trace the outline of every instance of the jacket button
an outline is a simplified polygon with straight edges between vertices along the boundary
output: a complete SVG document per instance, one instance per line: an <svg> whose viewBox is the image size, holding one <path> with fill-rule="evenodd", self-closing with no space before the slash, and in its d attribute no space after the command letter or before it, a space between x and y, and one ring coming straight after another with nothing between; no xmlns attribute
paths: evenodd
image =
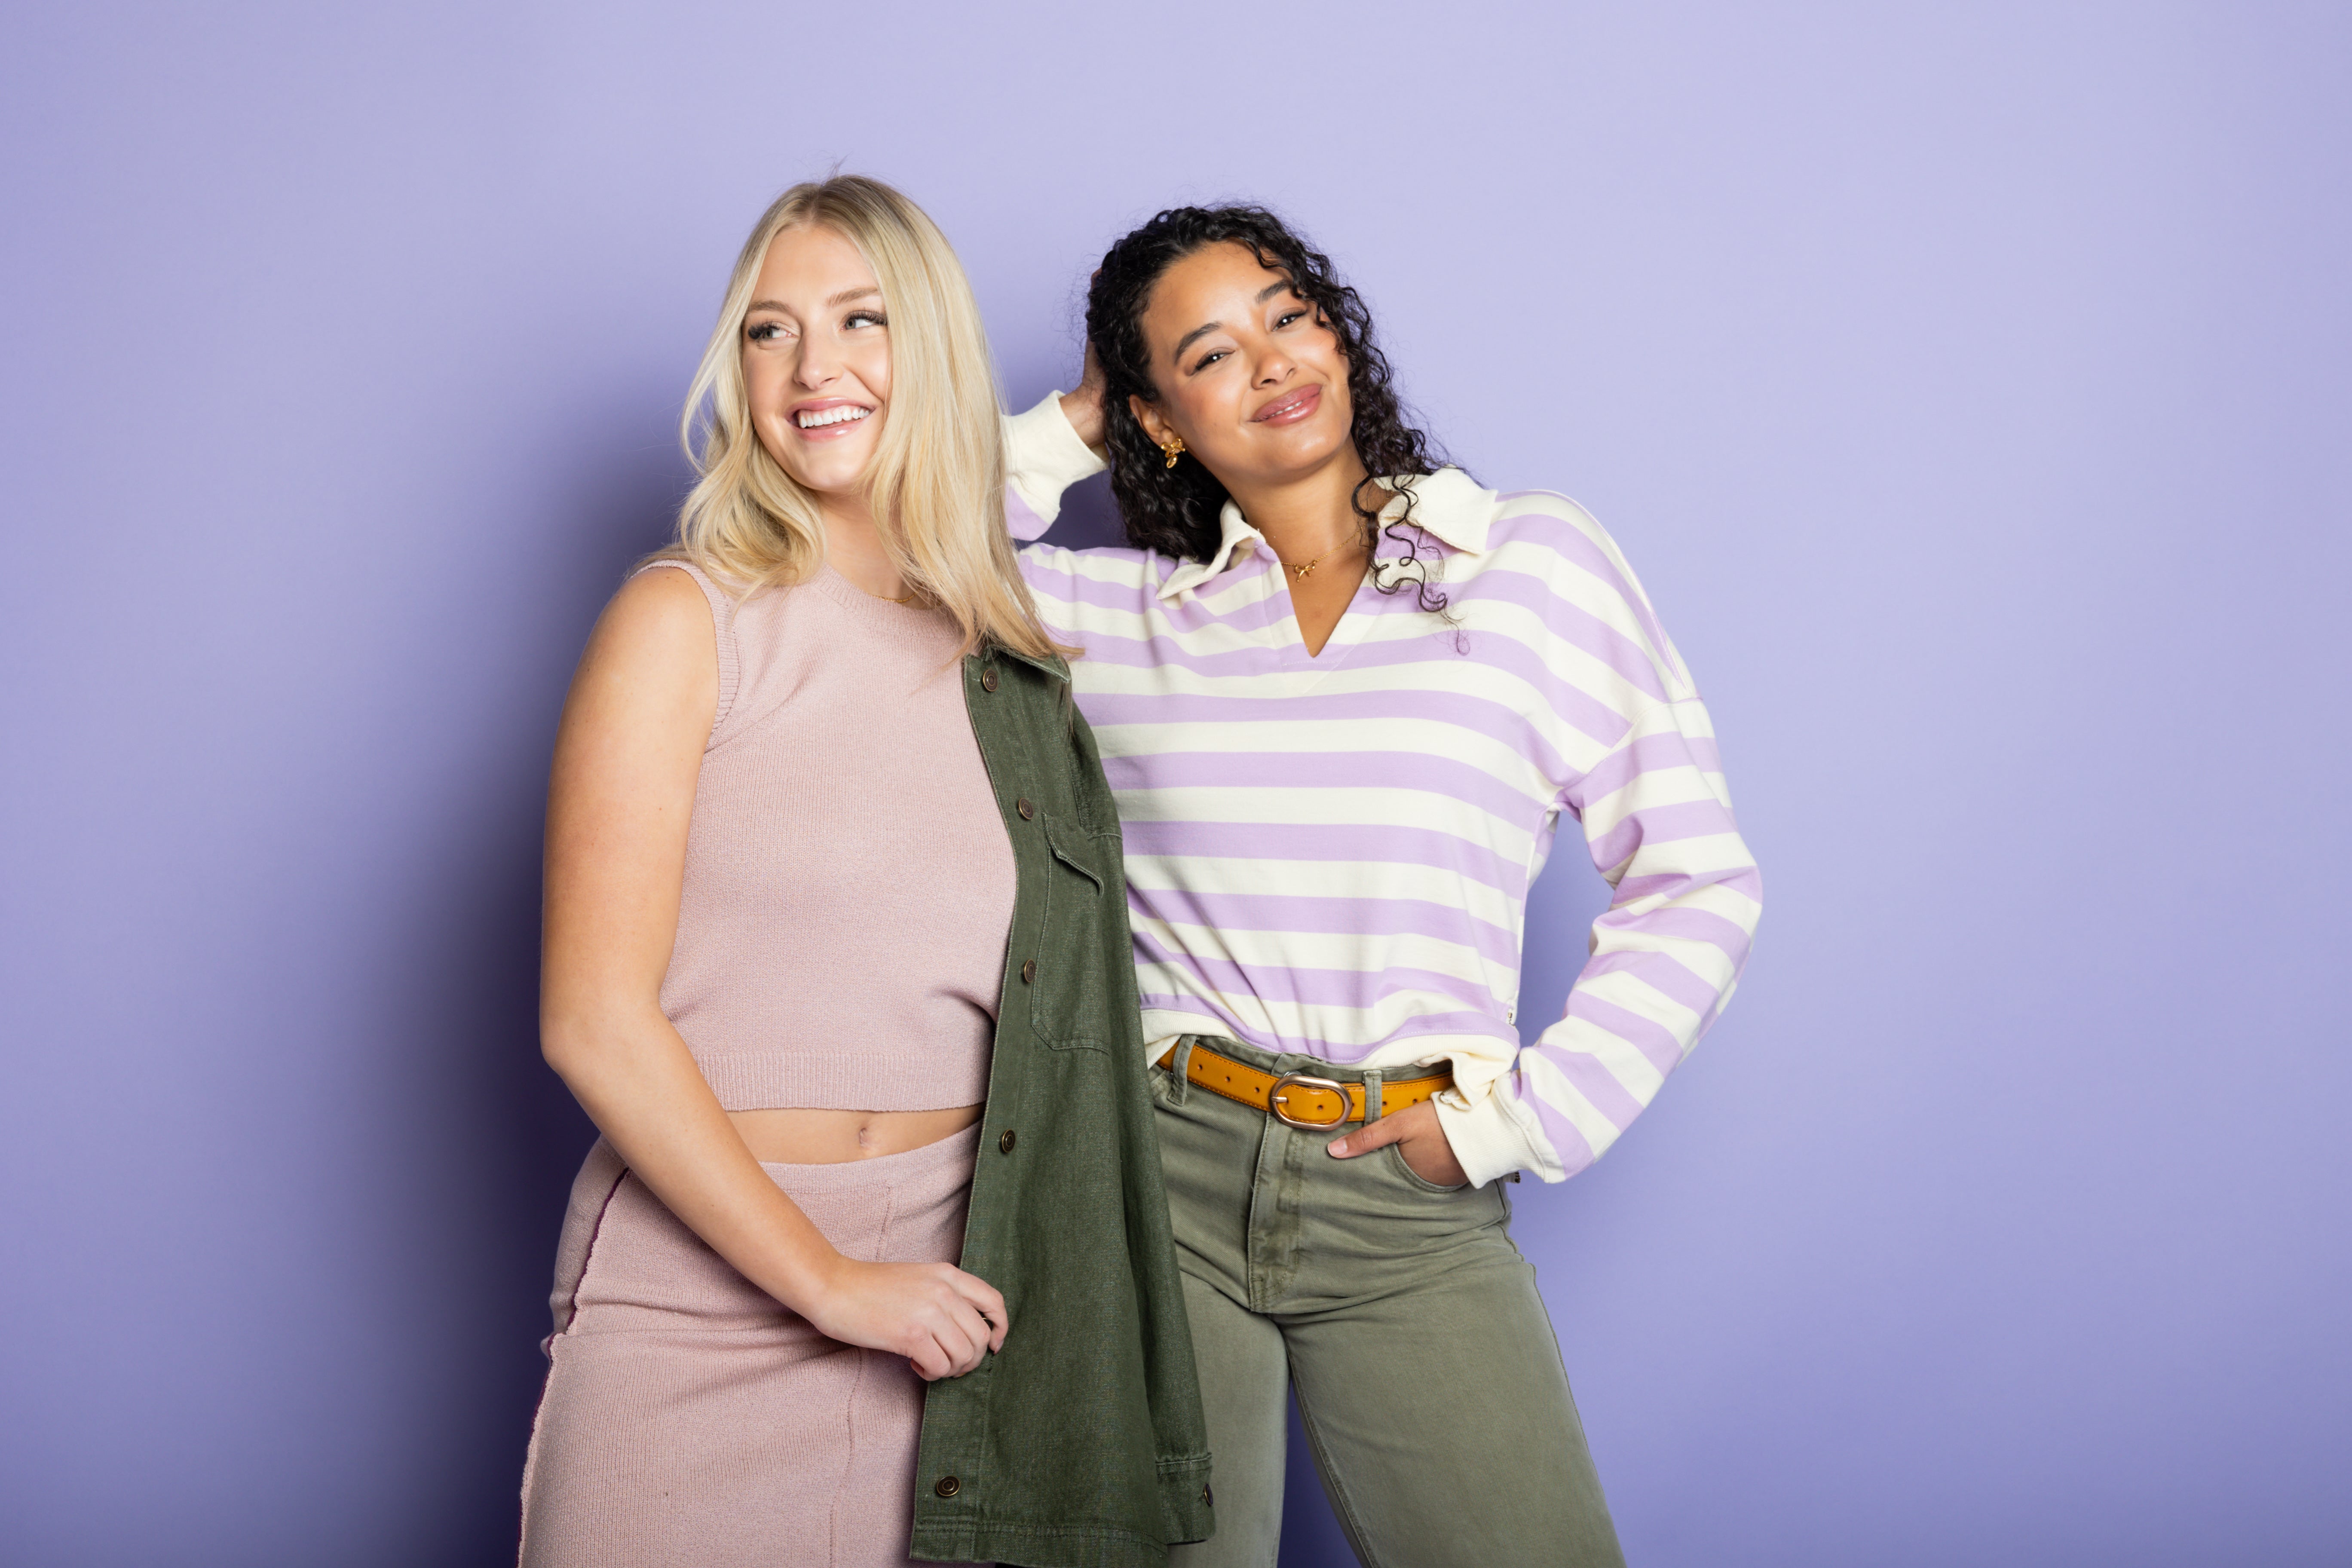
<svg viewBox="0 0 2352 1568"><path fill-rule="evenodd" d="M1008 1129L1003 1132L998 1142L998 1146L1002 1153L1009 1154L1015 1148L1016 1135L1013 1130Z"/></svg>
<svg viewBox="0 0 2352 1568"><path fill-rule="evenodd" d="M1019 816L1024 820L1034 819L1034 808L1033 804L1027 797L1022 797L1017 801L1016 807Z"/></svg>
<svg viewBox="0 0 2352 1568"><path fill-rule="evenodd" d="M992 666L983 667L981 678L981 683L984 690L992 693L998 689L999 677L996 668Z"/></svg>
<svg viewBox="0 0 2352 1568"><path fill-rule="evenodd" d="M961 1483L958 1478L950 1474L940 1479L934 1486L935 1494L943 1499L955 1497L961 1489Z"/></svg>
<svg viewBox="0 0 2352 1568"><path fill-rule="evenodd" d="M1035 960L1032 959L1024 962L1021 971L1021 977L1024 984L1034 983L1037 968Z"/></svg>

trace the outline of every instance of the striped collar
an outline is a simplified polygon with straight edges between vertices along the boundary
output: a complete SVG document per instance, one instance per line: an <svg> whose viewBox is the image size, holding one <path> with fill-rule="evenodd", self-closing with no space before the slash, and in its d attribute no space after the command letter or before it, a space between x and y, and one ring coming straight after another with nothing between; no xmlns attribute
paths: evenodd
<svg viewBox="0 0 2352 1568"><path fill-rule="evenodd" d="M1449 467L1426 476L1378 479L1378 483L1392 490L1409 488L1415 499L1413 522L1432 537L1458 552L1483 553L1498 492L1483 489L1459 468ZM1183 560L1156 589L1160 599L1173 599L1211 581L1254 550L1265 548L1264 535L1245 521L1237 504L1228 499L1221 512L1221 537L1217 550L1205 561ZM1392 521L1403 507L1403 497L1394 496L1379 513L1382 523Z"/></svg>

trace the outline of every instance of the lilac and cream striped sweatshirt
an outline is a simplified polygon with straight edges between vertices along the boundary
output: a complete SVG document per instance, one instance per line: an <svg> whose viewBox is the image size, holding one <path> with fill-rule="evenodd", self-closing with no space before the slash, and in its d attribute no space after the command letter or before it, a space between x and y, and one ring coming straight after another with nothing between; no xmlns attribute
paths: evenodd
<svg viewBox="0 0 2352 1568"><path fill-rule="evenodd" d="M1612 540L1576 502L1547 491L1495 493L1453 469L1406 480L1455 626L1366 582L1318 657L1306 654L1276 557L1230 502L1214 556L1198 563L1133 550L1024 546L1021 562L1045 622L1085 654L1073 664L1076 689L1118 802L1145 1031L1155 1058L1176 1034L1214 1034L1349 1067L1391 1069L1450 1059L1457 1085L1438 1101L1442 1128L1474 1183L1524 1168L1558 1182L1594 1161L1649 1102L1730 997L1758 921L1761 881L1734 822L1709 721L1690 677ZM1523 1044L1516 1017L1526 899L1563 816L1580 826L1593 863L1615 889L1562 1017ZM1051 396L1008 423L1011 531L1025 541L1046 532L1066 486L1101 468Z"/></svg>

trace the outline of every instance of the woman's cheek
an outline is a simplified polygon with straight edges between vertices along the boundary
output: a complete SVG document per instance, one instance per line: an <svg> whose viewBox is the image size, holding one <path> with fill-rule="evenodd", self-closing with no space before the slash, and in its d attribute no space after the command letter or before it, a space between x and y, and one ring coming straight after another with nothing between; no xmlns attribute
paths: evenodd
<svg viewBox="0 0 2352 1568"><path fill-rule="evenodd" d="M857 377L866 392L877 398L885 400L888 398L891 377L891 363L887 343L878 343L856 366Z"/></svg>
<svg viewBox="0 0 2352 1568"><path fill-rule="evenodd" d="M1212 390L1194 388L1188 395L1178 399L1188 422L1196 430L1207 431L1217 426L1221 414L1238 413L1223 406L1234 400L1217 397Z"/></svg>

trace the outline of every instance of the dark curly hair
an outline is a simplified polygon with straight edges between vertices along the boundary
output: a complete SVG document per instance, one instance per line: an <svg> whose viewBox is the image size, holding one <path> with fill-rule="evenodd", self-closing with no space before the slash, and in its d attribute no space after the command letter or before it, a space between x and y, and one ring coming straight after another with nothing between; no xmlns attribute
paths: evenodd
<svg viewBox="0 0 2352 1568"><path fill-rule="evenodd" d="M1372 482L1378 477L1430 474L1444 461L1424 432L1409 423L1393 387L1391 364L1375 342L1370 313L1356 290L1341 282L1331 262L1271 211L1251 205L1177 207L1160 212L1111 246L1088 288L1086 329L1104 376L1103 412L1113 491L1130 544L1178 558L1206 559L1215 552L1227 490L1199 460L1170 466L1129 408L1129 395L1158 402L1141 321L1153 287L1174 263L1209 246L1230 242L1244 246L1266 268L1283 273L1333 331L1349 366L1348 386L1352 406L1351 437L1368 475L1350 498L1369 546L1378 543L1380 506L1390 498ZM1403 554L1373 575L1376 588L1386 594L1414 588L1420 609L1444 615L1447 599L1431 582L1427 562L1436 554L1425 532L1412 521L1412 497L1408 489L1403 513L1384 531Z"/></svg>

